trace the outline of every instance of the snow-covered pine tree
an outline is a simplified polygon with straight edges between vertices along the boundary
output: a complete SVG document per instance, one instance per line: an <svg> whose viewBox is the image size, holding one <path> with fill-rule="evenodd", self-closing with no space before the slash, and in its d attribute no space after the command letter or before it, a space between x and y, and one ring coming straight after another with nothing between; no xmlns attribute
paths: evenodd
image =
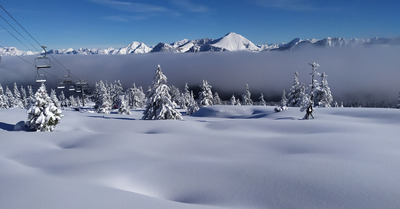
<svg viewBox="0 0 400 209"><path fill-rule="evenodd" d="M76 104L76 107L81 107L82 106L81 102L82 100L80 96L77 96L75 100Z"/></svg>
<svg viewBox="0 0 400 209"><path fill-rule="evenodd" d="M28 101L28 99L27 94L25 89L21 84L20 90L21 94L21 98L23 105L24 108L27 108L29 104Z"/></svg>
<svg viewBox="0 0 400 209"><path fill-rule="evenodd" d="M317 71L319 64L315 62L311 63L308 64L311 65L312 69L312 73L310 74L311 78L311 81L309 89L309 93L304 95L301 106L300 111L306 111L306 116L305 114L304 119L310 119L310 115L313 119L314 118L312 114L314 105L314 97L315 91L317 91L319 87L318 81L316 79L315 81L315 76L318 76L319 74Z"/></svg>
<svg viewBox="0 0 400 209"><path fill-rule="evenodd" d="M280 106L273 109L277 112L281 112L287 110L287 102L286 93L284 89L283 91L280 102Z"/></svg>
<svg viewBox="0 0 400 209"><path fill-rule="evenodd" d="M199 93L199 105L200 107L207 106L212 106L213 104L213 99L212 90L212 86L208 84L207 80L203 80L203 84L201 85L200 86L201 91Z"/></svg>
<svg viewBox="0 0 400 209"><path fill-rule="evenodd" d="M132 114L129 107L128 103L125 96L124 95L120 95L121 98L119 99L120 103L120 106L118 112L120 114L128 115L132 115Z"/></svg>
<svg viewBox="0 0 400 209"><path fill-rule="evenodd" d="M9 108L13 108L17 107L15 99L11 91L8 87L7 85L6 87L5 94L7 99L8 99L7 103Z"/></svg>
<svg viewBox="0 0 400 209"><path fill-rule="evenodd" d="M321 81L320 90L321 92L319 104L320 107L331 107L332 101L333 103L333 97L330 88L328 84L327 77L326 73L322 73L321 77Z"/></svg>
<svg viewBox="0 0 400 209"><path fill-rule="evenodd" d="M121 104L121 96L123 92L123 88L121 83L120 80L116 80L118 81L114 81L114 85L111 85L110 83L110 92L112 100L112 109L119 109L119 108Z"/></svg>
<svg viewBox="0 0 400 209"><path fill-rule="evenodd" d="M199 110L199 107L197 103L194 98L193 91L191 91L191 94L190 92L188 102L186 114L189 115L191 115Z"/></svg>
<svg viewBox="0 0 400 209"><path fill-rule="evenodd" d="M33 89L31 85L28 85L27 87L28 91L27 92L27 97L28 105L27 109L29 109L29 108L34 102L34 96Z"/></svg>
<svg viewBox="0 0 400 209"><path fill-rule="evenodd" d="M21 94L15 81L14 83L14 87L13 89L15 102L15 106L20 108L24 108L24 106L22 100Z"/></svg>
<svg viewBox="0 0 400 209"><path fill-rule="evenodd" d="M259 98L259 105L264 106L266 106L266 101L265 101L263 93L262 92Z"/></svg>
<svg viewBox="0 0 400 209"><path fill-rule="evenodd" d="M214 92L214 98L213 96L214 102L213 100L214 105L222 105L222 101L219 96L217 92Z"/></svg>
<svg viewBox="0 0 400 209"><path fill-rule="evenodd" d="M131 88L128 91L126 95L127 95L127 98L125 98L130 108L136 109L137 108L142 108L144 105L146 101L146 97L143 91L142 87L137 88L135 84L133 84Z"/></svg>
<svg viewBox="0 0 400 209"><path fill-rule="evenodd" d="M65 95L63 91L61 91L61 92L58 99L59 99L60 105L62 107L66 107L67 105L65 99L66 101L66 99Z"/></svg>
<svg viewBox="0 0 400 209"><path fill-rule="evenodd" d="M243 102L242 100L243 105L253 105L253 102L251 98L251 93L249 89L249 86L246 82L245 88L245 92L242 96L242 98Z"/></svg>
<svg viewBox="0 0 400 209"><path fill-rule="evenodd" d="M181 97L180 90L176 87L174 85L170 85L170 90L169 92L171 96L171 101L175 103L175 107L176 106L180 105L181 101Z"/></svg>
<svg viewBox="0 0 400 209"><path fill-rule="evenodd" d="M146 107L142 119L147 120L173 119L182 119L181 113L177 110L176 110L169 93L169 88L167 85L167 78L162 72L159 64L153 79L153 82L146 105Z"/></svg>
<svg viewBox="0 0 400 209"><path fill-rule="evenodd" d="M42 84L34 96L34 102L30 107L27 112L28 116L26 123L27 128L32 131L42 131L40 132L54 131L55 127L59 123L62 116L60 109L56 107L47 93L45 85L42 82Z"/></svg>
<svg viewBox="0 0 400 209"><path fill-rule="evenodd" d="M51 89L50 97L56 107L58 108L60 107L60 103L57 97L56 92L54 89Z"/></svg>
<svg viewBox="0 0 400 209"><path fill-rule="evenodd" d="M230 105L236 105L236 99L234 95L233 94L230 100Z"/></svg>
<svg viewBox="0 0 400 209"><path fill-rule="evenodd" d="M182 96L182 100L181 107L183 109L187 108L187 107L189 104L191 97L191 91L190 93L188 85L189 84L185 83L184 92L183 91L181 98Z"/></svg>
<svg viewBox="0 0 400 209"><path fill-rule="evenodd" d="M98 93L97 97L98 97L96 104L96 108L98 113L102 113L109 114L110 112L112 103L111 98L106 85L105 85L103 81L100 81L98 85Z"/></svg>
<svg viewBox="0 0 400 209"><path fill-rule="evenodd" d="M236 105L241 106L241 102L239 98L237 98L235 106Z"/></svg>
<svg viewBox="0 0 400 209"><path fill-rule="evenodd" d="M304 94L304 89L305 91L304 85L300 83L299 78L299 73L295 71L295 75L292 87L291 86L290 91L288 95L288 100L287 105L293 107L299 107L301 106L301 102L303 98Z"/></svg>
<svg viewBox="0 0 400 209"><path fill-rule="evenodd" d="M398 101L397 108L400 109L400 93L399 91Z"/></svg>
<svg viewBox="0 0 400 209"><path fill-rule="evenodd" d="M70 102L69 106L76 107L77 106L76 99L75 97L71 95L70 97L69 95L69 102Z"/></svg>
<svg viewBox="0 0 400 209"><path fill-rule="evenodd" d="M8 97L7 99L2 86L0 83L0 109L7 109L9 108L8 103Z"/></svg>

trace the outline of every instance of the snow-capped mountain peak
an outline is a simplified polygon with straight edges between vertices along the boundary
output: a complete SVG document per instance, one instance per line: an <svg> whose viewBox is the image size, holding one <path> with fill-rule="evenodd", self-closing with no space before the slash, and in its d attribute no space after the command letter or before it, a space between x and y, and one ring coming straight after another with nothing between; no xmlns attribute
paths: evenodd
<svg viewBox="0 0 400 209"><path fill-rule="evenodd" d="M214 43L210 45L216 47L223 49L227 51L241 51L245 50L252 51L260 51L260 48L258 47L249 40L242 36L236 33L232 32L230 32L223 37L219 39L217 39Z"/></svg>

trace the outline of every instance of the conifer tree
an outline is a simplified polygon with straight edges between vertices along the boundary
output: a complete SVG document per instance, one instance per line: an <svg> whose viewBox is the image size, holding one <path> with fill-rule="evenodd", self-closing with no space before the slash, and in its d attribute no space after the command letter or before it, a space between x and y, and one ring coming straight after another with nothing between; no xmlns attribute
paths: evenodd
<svg viewBox="0 0 400 209"><path fill-rule="evenodd" d="M120 106L118 112L120 114L128 115L132 115L131 111L130 110L129 106L125 98L127 98L123 95L119 96L122 97L118 100L120 101Z"/></svg>
<svg viewBox="0 0 400 209"><path fill-rule="evenodd" d="M281 97L280 106L273 109L277 112L279 112L287 110L287 102L286 93L284 89Z"/></svg>
<svg viewBox="0 0 400 209"><path fill-rule="evenodd" d="M109 93L109 88L108 90L106 83L105 85L103 81L100 81L98 85L98 96L97 94L98 99L96 103L96 108L98 113L102 113L109 114L111 110L112 100L111 102L111 97Z"/></svg>
<svg viewBox="0 0 400 209"><path fill-rule="evenodd" d="M8 99L7 103L9 108L13 108L17 107L16 102L14 96L11 91L8 87L7 85L6 87L5 94L7 99Z"/></svg>
<svg viewBox="0 0 400 209"><path fill-rule="evenodd" d="M28 100L27 93L24 87L21 85L20 90L21 94L21 98L23 105L24 108L28 108L29 105Z"/></svg>
<svg viewBox="0 0 400 209"><path fill-rule="evenodd" d="M322 107L331 107L332 101L333 103L333 97L330 88L328 84L327 77L326 73L322 73L321 78L321 83L320 88L321 94L319 98L320 98L319 102L319 106Z"/></svg>
<svg viewBox="0 0 400 209"><path fill-rule="evenodd" d="M66 101L66 99L65 95L63 91L61 91L61 92L58 99L59 99L60 105L62 107L66 107L67 105L65 99Z"/></svg>
<svg viewBox="0 0 400 209"><path fill-rule="evenodd" d="M207 106L212 106L213 104L213 99L212 90L212 86L208 84L207 80L203 80L203 84L201 86L200 84L201 91L199 93L199 105L200 107Z"/></svg>
<svg viewBox="0 0 400 209"><path fill-rule="evenodd" d="M24 108L24 106L22 100L21 94L15 81L14 84L14 88L13 88L15 103L15 107Z"/></svg>
<svg viewBox="0 0 400 209"><path fill-rule="evenodd" d="M186 114L189 115L191 115L199 110L199 107L197 103L194 98L193 93L193 91L191 91L191 94L190 92L188 102Z"/></svg>
<svg viewBox="0 0 400 209"><path fill-rule="evenodd" d="M214 98L213 96L214 102L213 100L214 105L222 105L222 101L219 96L217 92L214 92Z"/></svg>
<svg viewBox="0 0 400 209"><path fill-rule="evenodd" d="M266 101L265 101L263 93L262 92L259 98L259 104L263 106L266 106Z"/></svg>
<svg viewBox="0 0 400 209"><path fill-rule="evenodd" d="M184 92L182 94L181 108L183 109L187 108L191 99L191 91L190 93L188 85L189 84L185 83Z"/></svg>
<svg viewBox="0 0 400 209"><path fill-rule="evenodd" d="M7 109L9 108L8 103L8 97L7 99L2 86L0 83L0 109Z"/></svg>
<svg viewBox="0 0 400 209"><path fill-rule="evenodd" d="M230 105L236 105L236 99L234 95L233 94L230 100Z"/></svg>
<svg viewBox="0 0 400 209"><path fill-rule="evenodd" d="M56 92L54 89L51 89L50 97L56 107L58 108L60 107L60 103L57 97Z"/></svg>
<svg viewBox="0 0 400 209"><path fill-rule="evenodd" d="M175 109L174 103L171 101L171 97L169 93L169 88L167 85L167 78L162 72L159 64L153 79L153 83L149 94L144 113L142 119L147 120L173 119L182 119L181 113Z"/></svg>
<svg viewBox="0 0 400 209"><path fill-rule="evenodd" d="M241 106L241 102L239 98L237 98L235 106L236 105Z"/></svg>
<svg viewBox="0 0 400 209"><path fill-rule="evenodd" d="M295 75L292 87L291 86L290 91L288 95L288 100L287 105L293 107L299 107L301 106L301 102L304 96L304 89L305 91L304 85L300 83L299 78L299 73L295 71Z"/></svg>
<svg viewBox="0 0 400 209"><path fill-rule="evenodd" d="M245 93L242 95L243 105L253 105L253 102L251 98L251 94L249 88L249 86L246 82L245 89Z"/></svg>
<svg viewBox="0 0 400 209"><path fill-rule="evenodd" d="M121 96L123 92L123 88L121 83L120 80L116 80L118 81L114 81L114 85L110 84L110 92L112 100L112 109L119 109L119 108L121 104Z"/></svg>
<svg viewBox="0 0 400 209"><path fill-rule="evenodd" d="M305 94L305 95L302 100L302 104L300 110L302 112L306 110L306 114L304 117L304 119L310 119L310 117L314 118L314 116L312 114L314 105L315 93L318 90L319 86L318 82L315 78L315 77L320 74L317 71L319 64L315 62L311 63L308 63L311 65L312 69L312 73L310 74L311 78L311 82L309 88L308 94Z"/></svg>
<svg viewBox="0 0 400 209"><path fill-rule="evenodd" d="M170 88L170 91L169 92L171 96L171 101L175 103L176 107L178 105L180 105L181 101L181 99L180 90L176 87L173 85L172 85L168 88Z"/></svg>
<svg viewBox="0 0 400 209"><path fill-rule="evenodd" d="M48 96L45 85L42 83L41 87L37 91L34 96L34 102L30 107L27 112L28 116L26 123L27 128L32 131L42 131L40 132L54 131L55 127L59 123L62 116L61 113L62 113L60 109L56 107L50 97Z"/></svg>

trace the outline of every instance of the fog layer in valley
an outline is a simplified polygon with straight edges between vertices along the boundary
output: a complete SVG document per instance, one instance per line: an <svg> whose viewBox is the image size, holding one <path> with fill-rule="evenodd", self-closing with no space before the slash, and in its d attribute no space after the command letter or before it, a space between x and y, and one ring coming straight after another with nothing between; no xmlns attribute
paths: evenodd
<svg viewBox="0 0 400 209"><path fill-rule="evenodd" d="M285 88L287 93L292 84L295 70L300 73L301 82L308 85L310 81L309 75L311 68L307 63L315 61L320 64L319 72L327 72L328 80L335 100L344 102L348 104L357 102L364 105L374 103L396 104L400 88L400 47L382 47L358 48L344 48L304 49L292 51L276 52L262 52L258 53L246 52L223 52L215 53L211 52L178 54L172 53L159 53L123 55L53 55L76 75L89 81L91 86L99 80L108 81L120 80L126 88L135 83L146 88L150 85L156 68L159 63L164 73L168 78L168 84L183 88L186 81L190 86L198 86L204 78L222 95L242 94L246 83L250 86L253 96L258 98L260 92L264 93L267 98L277 98ZM34 84L35 68L17 57L8 56L3 58L0 64L0 84L11 86L14 81L20 84ZM58 76L62 76L62 67L53 62L54 69L45 70L48 81L48 87L55 86ZM23 58L33 63L34 56L25 56Z"/></svg>

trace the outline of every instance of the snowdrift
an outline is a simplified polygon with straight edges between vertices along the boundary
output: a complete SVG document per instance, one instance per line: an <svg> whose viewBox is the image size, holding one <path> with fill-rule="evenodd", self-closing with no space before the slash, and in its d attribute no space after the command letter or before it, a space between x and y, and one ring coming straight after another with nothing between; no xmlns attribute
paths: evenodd
<svg viewBox="0 0 400 209"><path fill-rule="evenodd" d="M192 116L186 116L180 121L141 121L142 110L133 110L132 117L115 114L105 115L87 112L63 111L64 117L54 132L48 133L27 132L13 127L28 116L24 109L0 110L0 208L11 209L42 208L59 209L84 208L88 209L175 208L247 208L298 209L329 208L373 209L380 208L391 209L400 208L400 141L398 135L398 128L400 124L400 111L393 109L342 108L316 109L315 120L300 120L304 115L296 107L276 114L272 107L240 106L215 106L202 109Z"/></svg>

